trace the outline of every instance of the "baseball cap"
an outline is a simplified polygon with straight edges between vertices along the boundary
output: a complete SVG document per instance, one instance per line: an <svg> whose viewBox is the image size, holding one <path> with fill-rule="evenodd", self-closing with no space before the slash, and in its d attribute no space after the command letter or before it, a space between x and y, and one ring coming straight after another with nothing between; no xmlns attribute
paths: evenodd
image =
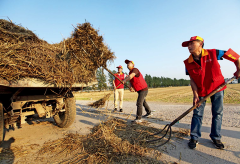
<svg viewBox="0 0 240 164"><path fill-rule="evenodd" d="M134 62L127 59L126 58L125 63L128 64L129 62L133 62L132 63L134 66Z"/></svg>
<svg viewBox="0 0 240 164"><path fill-rule="evenodd" d="M120 65L117 67L115 68L122 68L122 69L124 68Z"/></svg>
<svg viewBox="0 0 240 164"><path fill-rule="evenodd" d="M182 47L188 47L189 42L193 41L198 40L202 41L204 44L204 39L199 36L195 36L191 37L189 41L185 41L182 43Z"/></svg>

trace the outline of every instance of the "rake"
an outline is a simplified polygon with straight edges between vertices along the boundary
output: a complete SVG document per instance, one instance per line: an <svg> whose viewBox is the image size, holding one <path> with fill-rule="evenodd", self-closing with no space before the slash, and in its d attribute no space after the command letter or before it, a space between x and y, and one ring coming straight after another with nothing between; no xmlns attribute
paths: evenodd
<svg viewBox="0 0 240 164"><path fill-rule="evenodd" d="M200 101L185 112L177 118L172 122L171 123L166 125L162 130L152 135L148 136L149 137L154 136L160 134L166 129L165 135L164 133L161 138L151 140L147 140L146 143L152 143L158 141L160 141L167 136L168 132L169 134L169 135L166 141L158 145L152 146L150 147L159 147L165 144L170 141L172 132L172 128L171 127L180 120L184 117L189 113L195 109L202 103L210 97L219 91L228 84L232 82L232 81L237 78L235 76L233 77L221 85L215 90L210 93L210 94L205 97Z"/></svg>

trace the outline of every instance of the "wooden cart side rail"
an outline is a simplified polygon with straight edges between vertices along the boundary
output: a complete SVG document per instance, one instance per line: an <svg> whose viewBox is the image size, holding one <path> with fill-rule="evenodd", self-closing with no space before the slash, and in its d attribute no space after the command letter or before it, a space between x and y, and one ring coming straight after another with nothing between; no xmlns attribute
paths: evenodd
<svg viewBox="0 0 240 164"><path fill-rule="evenodd" d="M58 88L60 87L53 84L45 83L47 82L40 79L32 78L27 78L19 80L15 82L13 82L11 83L5 80L0 78L0 86L13 87L17 88L21 87L38 88ZM97 81L92 81L94 82L90 82L86 84L84 83L77 83L72 86L72 88L78 88L90 86L98 84L97 83Z"/></svg>

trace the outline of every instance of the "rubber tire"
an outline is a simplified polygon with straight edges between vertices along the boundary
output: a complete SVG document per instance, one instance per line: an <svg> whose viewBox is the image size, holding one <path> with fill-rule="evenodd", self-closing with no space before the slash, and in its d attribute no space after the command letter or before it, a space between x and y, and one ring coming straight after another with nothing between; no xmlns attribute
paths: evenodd
<svg viewBox="0 0 240 164"><path fill-rule="evenodd" d="M65 112L60 112L56 115L54 117L55 123L61 128L66 128L70 126L75 120L76 112L76 107L75 98L73 97L69 98L65 98L64 100L65 106Z"/></svg>
<svg viewBox="0 0 240 164"><path fill-rule="evenodd" d="M4 137L4 117L3 106L1 102L0 105L0 146L2 144Z"/></svg>

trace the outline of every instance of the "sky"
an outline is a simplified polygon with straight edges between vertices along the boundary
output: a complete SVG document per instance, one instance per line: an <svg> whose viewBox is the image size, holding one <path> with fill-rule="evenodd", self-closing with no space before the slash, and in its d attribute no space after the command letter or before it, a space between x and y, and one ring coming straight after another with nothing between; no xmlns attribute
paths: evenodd
<svg viewBox="0 0 240 164"><path fill-rule="evenodd" d="M231 48L240 55L240 0L173 0L76 0L0 0L0 19L9 19L14 23L22 26L34 32L40 38L45 40L49 43L56 43L60 42L65 38L70 37L73 30L73 25L81 24L87 21L91 23L96 30L97 28L103 37L105 42L115 54L116 58L114 62L108 63L109 70L117 70L115 66L122 65L124 72L129 72L124 61L127 59L134 61L135 65L143 75L150 74L151 76L190 79L185 74L185 67L183 61L190 56L188 49L181 46L182 42L188 40L193 36L199 36L203 38L205 43L204 48L209 49L214 49L227 50ZM219 61L222 71L225 78L230 78L236 70L235 64L227 60Z"/></svg>

